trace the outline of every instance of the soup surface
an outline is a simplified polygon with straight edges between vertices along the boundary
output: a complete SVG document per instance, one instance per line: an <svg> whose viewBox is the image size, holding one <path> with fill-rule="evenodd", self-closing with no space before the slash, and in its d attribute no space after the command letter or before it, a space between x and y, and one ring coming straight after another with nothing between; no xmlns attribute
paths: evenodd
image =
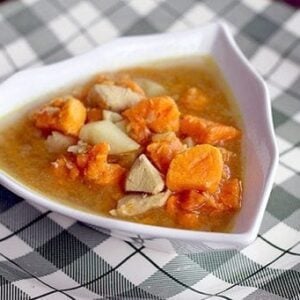
<svg viewBox="0 0 300 300"><path fill-rule="evenodd" d="M0 137L0 169L9 174L31 188L46 195L55 201L89 212L151 225L209 231L227 232L231 230L235 215L242 205L241 196L242 179L241 122L236 104L218 68L212 59L207 56L167 60L148 65L98 75L84 84L75 87L53 99L45 99L43 106L30 106L2 118Z"/></svg>

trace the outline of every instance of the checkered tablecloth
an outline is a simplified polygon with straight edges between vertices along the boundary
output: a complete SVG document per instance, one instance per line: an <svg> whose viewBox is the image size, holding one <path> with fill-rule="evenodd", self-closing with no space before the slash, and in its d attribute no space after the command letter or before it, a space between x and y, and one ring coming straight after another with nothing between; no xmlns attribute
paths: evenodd
<svg viewBox="0 0 300 300"><path fill-rule="evenodd" d="M67 0L24 0L20 1L6 1L0 5L0 82L20 69L55 62L86 51L108 40L121 35L132 35L181 30L204 24L210 21L223 20L229 25L241 49L267 82L271 93L274 122L280 153L280 162L274 186L258 237L255 242L240 251L232 250L205 252L186 255L157 252L115 239L100 232L95 228L37 206L33 206L0 186L0 299L203 299L300 299L300 90L300 11L279 1L263 0L208 0L204 1L188 0L97 0L89 1Z"/></svg>

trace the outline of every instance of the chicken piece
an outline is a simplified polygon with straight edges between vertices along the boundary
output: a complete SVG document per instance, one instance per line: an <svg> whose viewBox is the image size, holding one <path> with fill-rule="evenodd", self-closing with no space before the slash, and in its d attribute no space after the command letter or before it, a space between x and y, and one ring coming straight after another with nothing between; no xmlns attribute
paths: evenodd
<svg viewBox="0 0 300 300"><path fill-rule="evenodd" d="M47 138L45 142L47 148L50 153L57 153L65 151L68 147L75 144L76 143L76 139L70 136L67 136L56 131L53 131Z"/></svg>
<svg viewBox="0 0 300 300"><path fill-rule="evenodd" d="M138 93L134 92L129 88L108 84L97 84L92 87L87 98L89 105L99 107L103 109L111 109L112 111L119 112L134 105L144 98L144 96Z"/></svg>
<svg viewBox="0 0 300 300"><path fill-rule="evenodd" d="M178 131L179 127L179 117L180 113L174 100L170 97L166 96L156 97L140 101L139 103L128 109L123 112L123 116L127 118L129 122L129 131L133 139L142 144L145 144L148 140L152 132L153 133L161 133L169 131Z"/></svg>
<svg viewBox="0 0 300 300"><path fill-rule="evenodd" d="M80 139L90 144L94 145L99 143L106 142L110 145L110 154L119 154L138 150L141 146L132 139L125 133L115 124L109 121L105 120L103 121L99 121L91 123L84 125L80 131L79 135Z"/></svg>
<svg viewBox="0 0 300 300"><path fill-rule="evenodd" d="M99 185L112 185L119 184L124 177L126 170L117 164L111 164L107 163L107 157L110 149L109 144L105 143L94 145L88 153L88 157L87 164L84 169L84 177L88 180L93 182Z"/></svg>
<svg viewBox="0 0 300 300"><path fill-rule="evenodd" d="M154 208L158 208L164 206L171 192L167 191L163 192L157 194L148 196L144 194L131 194L124 197L119 200L116 209L110 211L111 215L115 216L126 217L130 217L144 213L149 210Z"/></svg>
<svg viewBox="0 0 300 300"><path fill-rule="evenodd" d="M156 134L152 136L152 142L147 147L147 152L151 160L155 165L161 172L166 173L168 169L170 163L175 156L177 154L185 150L185 147L177 137L174 132L169 132L161 134Z"/></svg>
<svg viewBox="0 0 300 300"><path fill-rule="evenodd" d="M180 123L180 130L181 134L186 135L191 137L198 143L202 143L215 144L228 140L240 137L240 131L233 127L221 124L208 120L190 115L184 115Z"/></svg>
<svg viewBox="0 0 300 300"><path fill-rule="evenodd" d="M152 80L144 78L138 78L134 81L137 82L139 86L143 89L147 97L151 97L162 96L167 94L167 91L163 86Z"/></svg>
<svg viewBox="0 0 300 300"><path fill-rule="evenodd" d="M142 192L147 193L156 194L160 192L164 189L164 182L158 170L155 168L144 154L141 154L136 160L132 166L127 176L125 184L125 190L135 192Z"/></svg>
<svg viewBox="0 0 300 300"><path fill-rule="evenodd" d="M214 192L216 191L222 177L223 165L222 155L219 149L213 146L206 144L195 146L181 153L177 154L170 164L167 175L166 180L167 187L172 191L179 192L194 189L203 191Z"/></svg>
<svg viewBox="0 0 300 300"><path fill-rule="evenodd" d="M180 97L179 102L185 109L190 110L196 111L200 111L207 105L208 101L208 99L203 92L199 89L195 87L191 87L193 88L190 88Z"/></svg>
<svg viewBox="0 0 300 300"><path fill-rule="evenodd" d="M79 100L69 96L65 98L59 98L52 101L41 109L33 114L33 120L36 127L41 129L50 130L56 130L68 135L77 136L80 129L83 126L86 119L87 112L85 107Z"/></svg>
<svg viewBox="0 0 300 300"><path fill-rule="evenodd" d="M77 154L83 154L88 152L91 148L92 147L83 141L81 140L80 139L76 145L71 145L73 146L68 147L67 152Z"/></svg>

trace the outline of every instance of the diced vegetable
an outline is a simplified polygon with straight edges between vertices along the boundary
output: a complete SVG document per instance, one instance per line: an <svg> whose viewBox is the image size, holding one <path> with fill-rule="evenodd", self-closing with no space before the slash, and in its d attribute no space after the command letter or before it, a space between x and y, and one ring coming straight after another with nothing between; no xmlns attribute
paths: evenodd
<svg viewBox="0 0 300 300"><path fill-rule="evenodd" d="M87 111L87 123L98 121L102 119L102 110L99 108L88 108Z"/></svg>
<svg viewBox="0 0 300 300"><path fill-rule="evenodd" d="M131 89L115 85L107 84L96 84L90 91L88 98L88 104L93 106L97 106L104 109L110 109L113 111L118 112L130 107L134 105L140 101L144 96L138 93L132 91Z"/></svg>
<svg viewBox="0 0 300 300"><path fill-rule="evenodd" d="M152 80L144 78L137 78L135 80L144 91L147 96L150 97L162 96L167 94L167 91L163 86Z"/></svg>
<svg viewBox="0 0 300 300"><path fill-rule="evenodd" d="M142 192L156 194L160 192L164 189L164 182L161 176L156 168L155 168L144 154L141 154L136 160L132 166L127 176L125 186L125 191Z"/></svg>
<svg viewBox="0 0 300 300"><path fill-rule="evenodd" d="M123 120L123 117L118 113L111 111L107 110L103 110L102 112L103 120L107 120L112 122L115 123L119 121Z"/></svg>
<svg viewBox="0 0 300 300"><path fill-rule="evenodd" d="M182 106L184 109L196 111L201 111L207 105L209 101L207 97L205 95L199 88L193 87L191 88L190 88L180 97L179 102Z"/></svg>
<svg viewBox="0 0 300 300"><path fill-rule="evenodd" d="M117 164L113 164L107 163L107 158L110 148L107 143L101 143L92 147L88 154L88 158L87 163L84 170L84 177L89 180L99 185L113 185L120 184L121 180L123 180L126 170Z"/></svg>
<svg viewBox="0 0 300 300"><path fill-rule="evenodd" d="M53 131L47 138L45 142L47 147L48 151L53 153L57 153L65 151L68 147L76 143L76 139L70 136L67 136L63 134L56 131Z"/></svg>
<svg viewBox="0 0 300 300"><path fill-rule="evenodd" d="M106 143L101 143L94 146L90 146L79 142L79 144L69 148L69 153L58 158L52 165L54 168L54 174L60 177L66 177L71 179L75 179L80 176L89 181L102 186L107 185L118 185L123 180L126 170L118 164L108 163L107 158L109 150L109 145Z"/></svg>
<svg viewBox="0 0 300 300"><path fill-rule="evenodd" d="M82 103L77 99L73 97L69 96L65 98L59 98L54 100L39 110L33 115L33 119L35 126L41 129L54 130L59 131L65 134L70 135L77 136L80 129L83 125L85 121L87 113L86 114L86 109Z"/></svg>
<svg viewBox="0 0 300 300"><path fill-rule="evenodd" d="M202 143L215 144L224 141L240 137L240 131L233 127L221 124L201 118L189 115L184 115L180 123L180 132L184 135L190 136L198 143Z"/></svg>
<svg viewBox="0 0 300 300"><path fill-rule="evenodd" d="M118 154L133 151L139 149L140 145L133 140L129 137L113 123L109 121L99 121L84 125L80 131L79 135L80 139L90 144L94 145L99 143L106 142L110 145L110 154Z"/></svg>
<svg viewBox="0 0 300 300"><path fill-rule="evenodd" d="M227 208L232 209L239 209L241 206L241 185L240 181L236 178L232 178L234 179L230 179L223 184L221 188L221 191L219 196L220 200Z"/></svg>
<svg viewBox="0 0 300 300"><path fill-rule="evenodd" d="M168 170L166 181L167 187L172 191L180 192L181 191L195 189L204 191L215 192L217 189L222 176L223 164L222 156L220 150L213 146L206 144L195 146L181 153L177 154L172 161Z"/></svg>
<svg viewBox="0 0 300 300"><path fill-rule="evenodd" d="M127 134L127 131L128 121L123 119L123 120L116 122L115 125L122 131Z"/></svg>
<svg viewBox="0 0 300 300"><path fill-rule="evenodd" d="M161 133L169 131L178 131L179 127L179 112L176 103L171 97L165 96L163 97L156 97L140 101L139 103L128 109L123 112L123 116L127 118L129 122L130 132L131 136L139 143L146 143L150 136L151 132L156 133Z"/></svg>
<svg viewBox="0 0 300 300"><path fill-rule="evenodd" d="M160 207L164 206L171 192L167 191L154 195L148 196L144 194L131 194L124 197L119 200L118 204L116 209L109 212L114 216L118 216L127 217L138 215L146 212L151 209Z"/></svg>
<svg viewBox="0 0 300 300"><path fill-rule="evenodd" d="M184 146L181 142L179 138L177 138L174 132L169 132L161 134L156 134L152 136L152 141L147 147L147 152L152 161L155 165L161 172L166 173L168 169L170 163L175 156L177 154L185 150Z"/></svg>

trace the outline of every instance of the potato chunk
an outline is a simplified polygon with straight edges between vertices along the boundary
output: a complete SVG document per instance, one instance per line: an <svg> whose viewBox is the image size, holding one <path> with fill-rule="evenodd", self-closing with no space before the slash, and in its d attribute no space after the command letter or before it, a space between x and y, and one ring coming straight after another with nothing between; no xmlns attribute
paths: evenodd
<svg viewBox="0 0 300 300"><path fill-rule="evenodd" d="M135 80L144 91L147 96L150 97L162 96L167 94L167 90L161 85L154 81L146 78L137 78Z"/></svg>
<svg viewBox="0 0 300 300"><path fill-rule="evenodd" d="M144 154L141 154L136 160L132 166L127 176L125 187L125 191L142 192L156 194L162 191L164 187L164 182L162 179L160 174L156 168L155 168Z"/></svg>
<svg viewBox="0 0 300 300"><path fill-rule="evenodd" d="M164 206L171 192L167 191L154 195L148 196L144 194L131 194L124 197L119 200L116 210L111 210L110 213L114 216L128 217L138 215L146 212L151 209L160 207Z"/></svg>
<svg viewBox="0 0 300 300"><path fill-rule="evenodd" d="M53 131L47 138L45 142L46 144L46 146L49 152L53 153L57 153L62 152L68 148L70 146L75 144L76 143L76 139L72 137L68 136L67 136L56 131Z"/></svg>
<svg viewBox="0 0 300 300"><path fill-rule="evenodd" d="M194 189L211 192L215 192L217 189L222 177L223 164L222 155L219 149L213 146L206 144L195 146L175 156L170 165L167 175L166 183L168 188L172 191L180 192L181 191Z"/></svg>
<svg viewBox="0 0 300 300"><path fill-rule="evenodd" d="M88 97L88 101L89 105L96 106L106 109L111 109L112 111L119 112L134 105L140 101L144 96L139 93L137 93L128 88L111 84L106 84L97 84L93 87L89 93Z"/></svg>
<svg viewBox="0 0 300 300"><path fill-rule="evenodd" d="M84 141L90 144L94 145L99 143L106 142L110 145L110 154L118 154L138 150L140 146L125 133L116 125L109 121L100 121L94 122L84 125L80 131L79 137Z"/></svg>
<svg viewBox="0 0 300 300"><path fill-rule="evenodd" d="M225 125L208 120L190 115L184 115L180 123L180 132L185 135L192 137L197 143L201 143L216 144L220 142L236 138L240 136L240 131L233 127Z"/></svg>
<svg viewBox="0 0 300 300"><path fill-rule="evenodd" d="M130 133L133 139L134 139L138 142L143 144L147 142L152 132L153 133L161 133L169 131L178 131L179 127L179 117L180 113L174 100L170 97L166 96L156 97L140 101L139 103L128 109L123 112L123 116L127 118L129 122Z"/></svg>
<svg viewBox="0 0 300 300"><path fill-rule="evenodd" d="M77 136L80 129L84 124L87 114L85 106L77 99L73 97L69 96L65 98L59 98L52 101L41 109L33 114L33 120L37 128L49 130L56 130L68 135Z"/></svg>

